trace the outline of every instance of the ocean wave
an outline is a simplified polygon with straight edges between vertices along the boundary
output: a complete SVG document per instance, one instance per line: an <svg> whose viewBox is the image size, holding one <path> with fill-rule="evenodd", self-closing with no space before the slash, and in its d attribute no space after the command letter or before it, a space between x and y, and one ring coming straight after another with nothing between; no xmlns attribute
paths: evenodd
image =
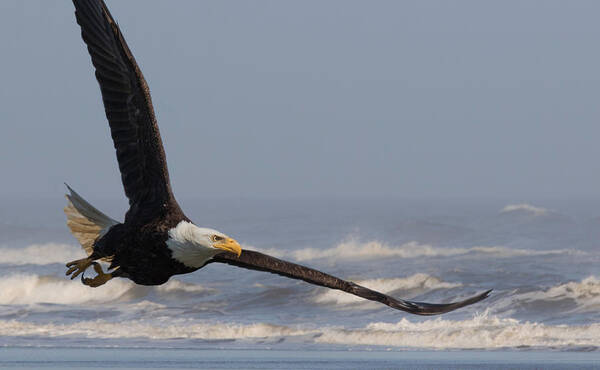
<svg viewBox="0 0 600 370"><path fill-rule="evenodd" d="M585 254L581 251L566 249L544 250L516 249L500 246L449 247L436 247L426 244L420 244L414 241L397 246L393 246L379 241L362 242L355 240L350 240L341 243L332 248L323 249L307 248L290 251L272 249L262 250L266 253L281 258L291 258L299 262L318 259L370 259L390 257L403 258L434 257L447 257L474 254L480 254L489 256L506 258L522 256L529 256L563 254Z"/></svg>
<svg viewBox="0 0 600 370"><path fill-rule="evenodd" d="M39 304L43 303L77 305L97 303L109 303L129 301L142 298L152 293L160 295L193 295L211 293L215 290L195 284L184 283L177 280L172 280L160 286L154 287L141 286L124 279L114 279L109 283L97 288L90 288L82 284L78 280L72 281L65 278L59 278L52 276L41 276L33 274L17 274L13 275L0 277L0 304L8 305L13 304Z"/></svg>
<svg viewBox="0 0 600 370"><path fill-rule="evenodd" d="M590 276L579 282L570 282L552 287L546 292L546 295L551 298L558 298L567 297L575 300L583 305L590 303L600 304L600 280L594 276Z"/></svg>
<svg viewBox="0 0 600 370"><path fill-rule="evenodd" d="M41 324L11 320L0 320L0 336L39 336L56 337L68 335L89 338L119 338L176 339L196 339L213 340L262 338L303 335L310 332L289 327L264 323L246 324L234 324L220 323L214 324L181 322L173 324L176 319L168 318L160 319L156 318L154 323L149 323L137 320L117 323L104 320L84 321L73 324Z"/></svg>
<svg viewBox="0 0 600 370"><path fill-rule="evenodd" d="M26 304L43 303L66 304L78 304L100 302L117 301L131 295L135 289L134 284L124 281L118 280L97 289L91 289L77 281L71 281L65 278L59 278L51 276L41 276L33 274L25 275L18 274L0 278L0 304Z"/></svg>
<svg viewBox="0 0 600 370"><path fill-rule="evenodd" d="M412 322L404 318L396 323L371 323L363 329L356 330L334 329L324 331L315 341L322 343L356 345L372 345L398 347L434 348L443 349L483 349L529 347L598 347L600 342L600 323L585 325L549 325L533 322L523 322L510 318L501 318L490 315L487 311L480 315L477 315L470 319L458 321L438 318L421 322Z"/></svg>
<svg viewBox="0 0 600 370"><path fill-rule="evenodd" d="M280 258L289 258L299 262L320 259L372 259L389 257L404 258L433 257L447 257L472 254L482 254L506 258L512 257L560 254L586 254L582 251L567 249L544 250L515 249L502 246L444 247L437 247L427 244L421 244L414 241L397 246L377 241L362 242L357 240L349 240L339 243L334 247L325 249L305 248L289 251L277 249L266 249L247 247ZM33 244L23 248L0 248L0 264L19 265L31 264L38 265L44 265L57 263L62 264L77 259L82 258L85 254L81 247L69 244L48 243L44 244Z"/></svg>
<svg viewBox="0 0 600 370"><path fill-rule="evenodd" d="M201 285L192 283L188 283L182 282L178 280L171 279L166 283L159 286L154 287L155 290L161 293L176 294L181 294L192 293L196 294L201 293L211 293L217 291L214 289L205 287Z"/></svg>
<svg viewBox="0 0 600 370"><path fill-rule="evenodd" d="M359 285L388 294L394 292L402 292L403 295L415 295L430 291L437 289L448 289L462 286L462 284L445 282L435 277L422 273L418 273L406 278L376 279L354 281ZM335 304L346 304L363 303L364 305L375 304L362 298L337 290L330 289L323 292L314 297L314 301L318 303Z"/></svg>
<svg viewBox="0 0 600 370"><path fill-rule="evenodd" d="M578 282L574 281L556 285L543 290L539 290L511 295L509 295L493 304L494 311L513 310L514 307L528 307L525 305L535 305L538 311L543 308L547 310L559 310L564 314L566 309L569 312L585 312L596 311L600 309L600 279L594 276L590 276ZM555 305L561 301L572 301L571 308Z"/></svg>
<svg viewBox="0 0 600 370"><path fill-rule="evenodd" d="M67 244L51 243L33 244L23 248L10 248L4 247L0 248L0 264L22 265L27 264L43 265L57 263L63 264L69 261L85 257L85 253L81 247Z"/></svg>
<svg viewBox="0 0 600 370"><path fill-rule="evenodd" d="M600 341L600 323L584 325L549 325L532 322L523 322L510 318L501 318L484 313L465 320L447 320L439 318L416 322L412 322L405 318L395 323L375 322L358 329L349 329L342 327L305 328L301 326L288 326L263 323L242 324L224 323L199 323L186 320L178 320L170 317L154 318L152 322L140 320L117 322L98 320L64 324L26 322L14 320L0 320L0 336L21 336L102 338L115 339L141 338L151 340L185 339L216 340L252 340L268 338L292 339L300 336L304 343L310 342L323 344L445 349L482 349L531 347L536 348L575 348L580 347L597 348Z"/></svg>
<svg viewBox="0 0 600 370"><path fill-rule="evenodd" d="M500 212L501 213L522 212L530 214L534 216L544 216L554 212L550 210L542 207L537 207L527 203L521 203L519 204L510 204L501 209Z"/></svg>

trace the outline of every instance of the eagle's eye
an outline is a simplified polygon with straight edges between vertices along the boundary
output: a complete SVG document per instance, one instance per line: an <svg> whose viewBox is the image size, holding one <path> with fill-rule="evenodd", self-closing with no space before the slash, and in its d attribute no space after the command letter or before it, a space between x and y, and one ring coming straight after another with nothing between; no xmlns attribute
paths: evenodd
<svg viewBox="0 0 600 370"><path fill-rule="evenodd" d="M215 242L220 241L224 239L223 237L217 235L213 235L211 238L213 242Z"/></svg>

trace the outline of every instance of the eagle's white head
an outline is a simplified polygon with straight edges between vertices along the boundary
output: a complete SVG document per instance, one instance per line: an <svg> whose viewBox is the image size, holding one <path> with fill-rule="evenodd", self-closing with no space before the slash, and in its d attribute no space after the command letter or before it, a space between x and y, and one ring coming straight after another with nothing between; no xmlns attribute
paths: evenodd
<svg viewBox="0 0 600 370"><path fill-rule="evenodd" d="M181 221L177 226L169 231L169 238L166 242L167 246L172 252L172 257L178 261L189 267L196 268L200 268L210 259L216 255L225 251L233 253L240 257L242 251L239 243L221 232L212 229L199 227L187 221Z"/></svg>

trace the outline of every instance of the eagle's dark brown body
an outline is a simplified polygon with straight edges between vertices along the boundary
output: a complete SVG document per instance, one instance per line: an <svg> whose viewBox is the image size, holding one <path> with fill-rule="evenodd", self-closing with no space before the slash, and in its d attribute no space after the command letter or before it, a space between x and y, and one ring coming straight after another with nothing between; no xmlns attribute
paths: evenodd
<svg viewBox="0 0 600 370"><path fill-rule="evenodd" d="M208 263L222 263L253 270L268 272L329 288L337 289L402 310L418 315L433 315L447 312L479 301L487 297L490 290L459 302L444 304L433 304L397 299L310 268L282 260L254 251L237 249L238 255L226 252L214 255L201 265L195 267L176 259L167 242L171 240L171 231L182 223L186 224L190 221L182 212L173 195L170 184L165 155L147 84L116 23L102 0L73 0L76 10L76 17L96 72L116 153L125 193L129 200L130 208L123 223L118 223L97 210L73 192L67 196L70 202L66 210L70 229L90 254L88 258L69 263L70 268L67 274L77 271L73 277L82 272L97 259L111 260L112 276L106 273L97 286L114 277L128 278L139 284L156 285L164 283L173 275L192 272ZM98 235L89 242L89 235Z"/></svg>
<svg viewBox="0 0 600 370"><path fill-rule="evenodd" d="M173 275L189 273L198 269L191 268L172 258L172 252L167 247L168 231L165 231L163 225L158 224L148 224L141 228L134 227L126 224L119 224L114 226L101 238L96 242L92 257L96 259L111 256L111 265L109 269L114 269L113 277L126 277L141 285L159 285L165 283Z"/></svg>

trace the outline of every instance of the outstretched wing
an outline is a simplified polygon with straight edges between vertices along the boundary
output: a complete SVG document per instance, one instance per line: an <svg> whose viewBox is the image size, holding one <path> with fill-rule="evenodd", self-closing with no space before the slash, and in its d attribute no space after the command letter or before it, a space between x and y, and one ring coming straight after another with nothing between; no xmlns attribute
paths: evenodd
<svg viewBox="0 0 600 370"><path fill-rule="evenodd" d="M165 205L179 208L173 196L170 185L165 154L155 116L148 86L116 23L102 0L73 0L76 10L76 19L82 30L82 37L88 48L100 87L106 113L115 147L125 193L128 198L132 210L143 208L149 210L159 207L164 209Z"/></svg>
<svg viewBox="0 0 600 370"><path fill-rule="evenodd" d="M477 295L462 301L444 304L435 304L397 299L384 294L364 287L349 281L346 281L313 269L279 259L252 250L243 250L239 257L227 252L216 256L207 263L217 262L228 264L249 269L268 272L284 276L289 278L302 280L309 283L333 289L337 289L366 299L382 303L396 309L419 315L435 315L449 312L454 310L480 301L488 297L491 290L486 291Z"/></svg>

